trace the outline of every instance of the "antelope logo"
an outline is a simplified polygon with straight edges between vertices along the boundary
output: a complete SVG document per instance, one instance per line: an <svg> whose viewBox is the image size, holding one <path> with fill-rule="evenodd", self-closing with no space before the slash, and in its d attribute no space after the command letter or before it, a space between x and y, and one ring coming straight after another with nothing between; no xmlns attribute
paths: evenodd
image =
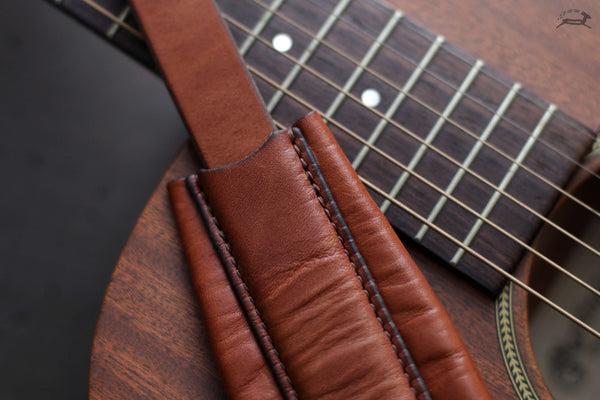
<svg viewBox="0 0 600 400"><path fill-rule="evenodd" d="M560 24L555 27L558 28L564 25L582 25L590 29L592 28L586 24L587 20L592 17L584 11L579 10L575 9L570 9L565 11L564 11L559 15L558 20L561 20ZM569 16L574 16L576 15L581 15L581 18L569 18Z"/></svg>

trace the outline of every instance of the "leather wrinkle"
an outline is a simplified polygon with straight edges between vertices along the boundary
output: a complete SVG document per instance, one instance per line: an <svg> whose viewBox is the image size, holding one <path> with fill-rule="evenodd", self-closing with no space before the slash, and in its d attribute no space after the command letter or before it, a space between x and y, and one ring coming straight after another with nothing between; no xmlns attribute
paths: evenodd
<svg viewBox="0 0 600 400"><path fill-rule="evenodd" d="M362 258L358 249L335 203L323 178L319 179L324 187L322 191L313 173L309 170L309 165L313 166L319 176L318 165L307 144L303 139L302 130L298 127L294 127L288 130L288 136L308 179L323 210L342 245L345 254L348 258L350 264L355 271L364 293L377 320L396 355L411 390L416 398L432 399L421 377L409 351L404 343L378 290L377 285L371 275L366 264ZM303 157L303 152L296 142L297 139L302 142L308 157ZM341 224L335 223L333 215L340 216ZM329 197L329 202L325 201L324 197ZM329 207L333 207L333 211L329 211ZM352 258L358 258L357 263ZM361 271L366 277L361 276Z"/></svg>
<svg viewBox="0 0 600 400"><path fill-rule="evenodd" d="M242 310L222 264L219 254L208 232L208 227L204 222L197 204L189 189L185 178L172 181L168 184L169 195L175 214L176 222L179 229L185 255L189 263L189 273L205 324L206 331L223 385L228 399L235 400L282 400L281 391Z"/></svg>
<svg viewBox="0 0 600 400"><path fill-rule="evenodd" d="M364 296L367 314L369 307L375 318L374 327L379 327L386 338L381 337L382 344L389 342L390 356L398 361L397 379L403 380L414 398L427 399L431 398L401 338L395 334L397 330L374 281L335 202L327 184L321 174L319 165L307 144L300 129L295 131L280 132L282 140L287 133L290 166L297 160L298 177L306 180L306 194L315 201L315 210L322 210L323 226L331 225L330 235L332 240L340 242L339 253L343 259L347 259L351 279L357 279L355 293L359 297ZM199 206L205 224L212 225L208 231L215 246L225 266L233 264L232 272L232 286L240 303L246 302L247 306L242 308L252 330L258 328L263 333L252 331L263 353L278 385L282 382L278 380L278 374L273 372L273 366L281 372L285 368L258 309L253 300L248 287L244 282L241 272L234 257L235 251L228 241L216 215L208 203L207 195L213 193L209 191L205 195L198 175L194 175L186 179L191 192L197 203L204 203L205 209ZM291 380L289 374L284 374L286 382L291 386ZM265 347L263 340L270 342ZM337 389L331 388L333 393ZM293 395L298 396L294 390ZM272 350L265 351L268 347ZM241 269L245 270L244 264Z"/></svg>
<svg viewBox="0 0 600 400"><path fill-rule="evenodd" d="M186 179L188 188L193 195L205 223L214 228L208 230L213 242L223 244L216 246L223 263L227 275L235 292L241 307L248 319L249 324L266 359L274 372L274 376L284 398L292 400L298 398L296 391L272 339L252 296L239 270L237 262L233 255L231 246L228 242L219 222L205 196L195 174ZM215 230L218 236L213 235Z"/></svg>

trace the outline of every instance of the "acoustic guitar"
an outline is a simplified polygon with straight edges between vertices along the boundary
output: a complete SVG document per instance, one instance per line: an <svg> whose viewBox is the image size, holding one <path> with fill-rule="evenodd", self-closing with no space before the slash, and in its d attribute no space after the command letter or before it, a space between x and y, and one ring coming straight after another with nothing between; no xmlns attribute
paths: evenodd
<svg viewBox="0 0 600 400"><path fill-rule="evenodd" d="M589 127L597 123L600 60L598 53L584 53L600 45L593 23L598 7L590 2L582 10L557 2L523 5L513 2L491 5L474 0L453 4L412 4L395 1L392 9L370 0L313 1L309 0L223 0L216 2L276 124L286 126L313 108L321 113L362 180L411 253L450 314L495 399L592 398L597 389L600 364L600 247L597 233L599 158L589 155L596 135ZM192 173L198 166L189 145L177 157L144 210L115 270L98 323L91 363L90 398L223 398L223 394L190 283L163 183ZM60 0L55 3L151 69L156 69L129 7L123 0ZM450 41L415 24L412 18L445 35ZM494 68L460 48L492 61ZM552 104L538 98L532 91L552 100ZM505 76L517 77L523 85Z"/></svg>

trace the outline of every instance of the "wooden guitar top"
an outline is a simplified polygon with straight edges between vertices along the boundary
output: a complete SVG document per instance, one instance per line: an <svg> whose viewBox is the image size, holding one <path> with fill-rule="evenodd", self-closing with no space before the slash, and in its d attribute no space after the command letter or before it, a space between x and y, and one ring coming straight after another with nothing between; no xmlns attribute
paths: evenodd
<svg viewBox="0 0 600 400"><path fill-rule="evenodd" d="M125 398L130 399L143 398L203 399L224 398L189 278L167 197L165 183L193 172L197 167L191 146L186 145L167 172L144 210L114 271L98 323L91 360L90 383L90 399ZM565 26L558 28L558 16L566 9L559 0L521 3L514 0L490 4L479 0L456 2L408 2L398 0L387 2L418 23L437 33L464 50L483 59L498 70L519 81L539 95L594 129L600 121L598 111L600 103L596 95L600 90L600 52L600 25L595 26L596 19L600 19L600 4L588 0L577 6L592 16L589 24L591 29L581 26ZM426 254L416 246L404 240L408 249L421 267L450 314L482 373L494 398L503 399L515 398L514 391L506 374L502 360L497 348L494 314L494 299L436 260L428 259ZM529 377L538 385L540 397L549 396L536 373Z"/></svg>

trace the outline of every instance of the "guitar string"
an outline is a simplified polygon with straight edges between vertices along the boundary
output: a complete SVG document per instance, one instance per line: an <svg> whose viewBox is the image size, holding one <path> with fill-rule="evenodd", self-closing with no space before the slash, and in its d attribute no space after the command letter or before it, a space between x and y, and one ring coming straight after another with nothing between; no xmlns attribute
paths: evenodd
<svg viewBox="0 0 600 400"><path fill-rule="evenodd" d="M493 269L530 293L538 298L549 306L557 311L595 336L600 338L600 333L595 330L560 307L508 273L467 246L464 246L461 242L422 217L377 187L361 177L364 184L368 186L373 190L383 196L388 198L391 202L439 233L455 244L487 264ZM115 17L108 11L98 6L93 6L89 0L81 0L87 3L117 24L128 30L137 37L142 37L139 31L132 28L127 24ZM377 147L371 146L374 151ZM252 73L259 73L257 70Z"/></svg>
<svg viewBox="0 0 600 400"><path fill-rule="evenodd" d="M459 168L461 168L488 186L512 201L528 212L555 229L559 232L583 247L600 258L600 250L594 248L543 215L485 178L474 171L469 167L465 167L461 162L456 160L432 144L427 143L415 133L395 121L388 118L378 110L372 109L367 109L404 132L411 137L443 157ZM302 68L309 72L339 92L343 93L349 98L362 105L360 100L355 96L320 74L311 67L307 65L302 65ZM252 34L247 28L237 21L228 16L224 15L224 19L229 23L248 34ZM275 50L270 42L261 37L255 37L258 41L273 50ZM290 61L295 62L295 58L285 53L278 53ZM591 208L588 204L588 207L596 217L600 216L599 212ZM561 189L560 194L568 193ZM478 215L481 219L485 218L479 214ZM514 159L513 163L518 164ZM323 111L319 113L325 114ZM532 175L537 176L530 172ZM366 109L366 107L360 106Z"/></svg>
<svg viewBox="0 0 600 400"><path fill-rule="evenodd" d="M508 198L535 216L559 231L561 233L596 255L600 256L600 252L591 246L577 238L563 228L554 223L513 196L498 188L493 184L474 173L471 169L462 167L459 162L447 156L442 152L438 151L435 147L425 143L424 145L433 150L459 167L463 169L487 185L491 187L497 192ZM600 217L600 213L570 194L527 167L516 161L506 154L487 142L480 142L484 145L490 148L514 163L540 180L589 211L597 217ZM480 141L479 137L461 125L440 114L440 113L419 101L413 98L409 93L405 95L420 103L431 111L437 114L442 118L453 124L458 128L476 140ZM131 31L133 28L122 21L100 6L96 4L92 7L116 23ZM383 116L388 122L409 134L419 141L420 138L395 122ZM250 34L246 28L228 16L223 15L229 22ZM564 157L582 169L589 170L578 163L565 156ZM91 0L81 0L87 4L92 5ZM136 36L143 37L139 31L135 31ZM331 84L325 77L320 78L325 82ZM373 110L376 114L380 115L377 110ZM348 60L355 62L350 56ZM351 97L349 93L341 91ZM269 47L273 47L270 44L266 43ZM343 51L338 53L343 56ZM361 104L355 97L354 100ZM317 77L319 75L311 71ZM294 58L289 59L294 62Z"/></svg>
<svg viewBox="0 0 600 400"><path fill-rule="evenodd" d="M441 118L472 138L495 152L509 161L514 163L541 181L598 217L600 217L600 213L561 188L548 179L537 173L527 166L514 160L511 156L491 143L481 140L478 135L463 125L448 116L445 116L439 111L409 93L404 92L398 85L374 71L366 65L363 69L395 90L409 98L436 115L436 117ZM542 137L538 137L534 139L578 168L587 172L596 179L600 179L598 174L547 142ZM305 28L288 18L280 12L275 12L276 16L312 39L313 34ZM319 42L355 65L358 65L358 61L333 45L324 40L319 40ZM501 116L501 120L509 123L528 137L530 135L528 130L505 116ZM497 112L466 93L463 93L463 95L492 114L493 117ZM456 87L430 71L425 71L430 75L456 92ZM354 29L374 40L372 36L342 17L337 18L343 21ZM382 46L415 65L415 61L409 59L385 43L381 43ZM319 5L309 0L324 12L329 12ZM264 8L264 5L257 0L251 1ZM228 17L231 23L232 18L224 14L222 15ZM498 82L496 78L491 78ZM323 80L328 83L326 79Z"/></svg>
<svg viewBox="0 0 600 400"><path fill-rule="evenodd" d="M344 133L372 150L393 164L402 169L442 195L446 197L473 215L479 218L502 234L512 240L523 248L541 259L587 290L600 298L600 291L567 270L540 252L495 223L477 212L467 205L432 182L416 171L410 170L404 165L393 157L378 147L371 144L355 132L343 124L328 116L321 110L316 109L324 119L337 127ZM249 65L248 70L270 85L277 89L282 90L284 94L308 109L315 109L314 105L303 99L287 89L282 89L281 86L254 67ZM470 247L463 243L462 248ZM418 214L416 211L412 210L412 213ZM282 124L279 128L283 128ZM385 197L392 197L388 195Z"/></svg>

